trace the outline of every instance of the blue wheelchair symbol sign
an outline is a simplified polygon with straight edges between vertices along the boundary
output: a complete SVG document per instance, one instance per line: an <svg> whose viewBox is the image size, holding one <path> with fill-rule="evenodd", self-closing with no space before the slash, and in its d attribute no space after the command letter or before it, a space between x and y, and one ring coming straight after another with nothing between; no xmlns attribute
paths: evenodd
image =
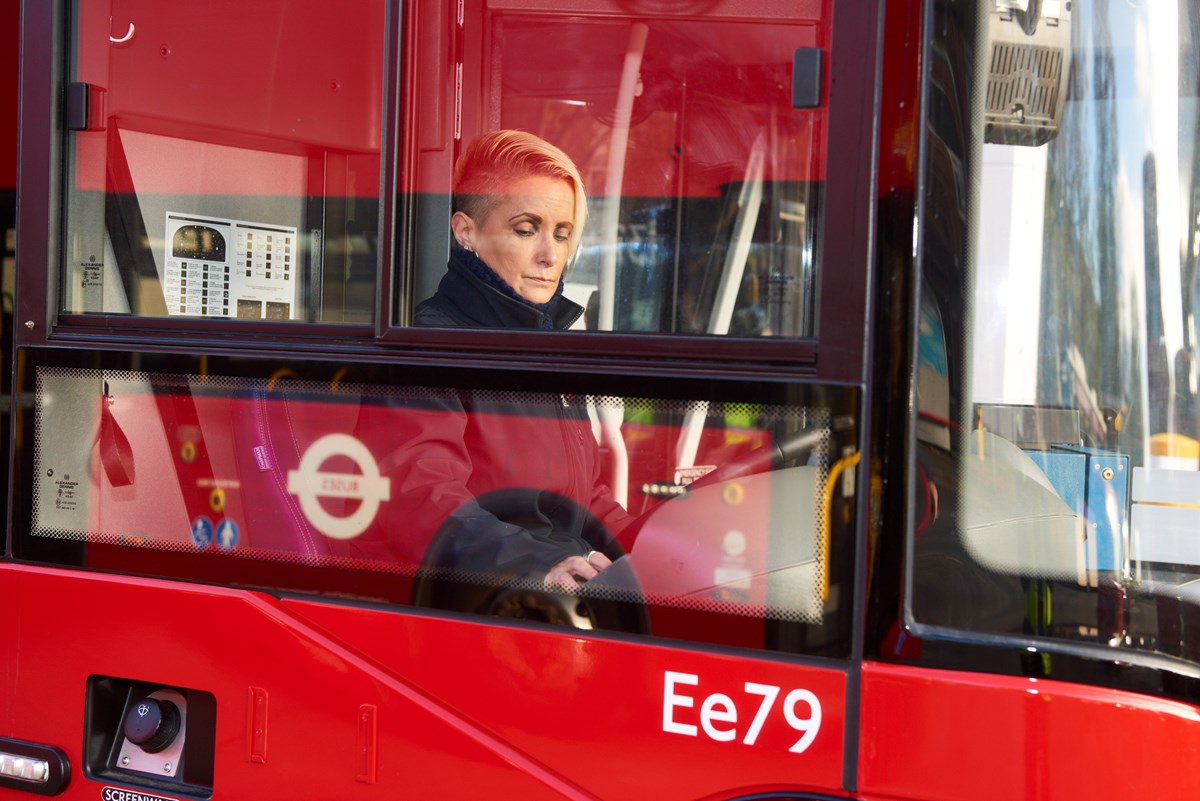
<svg viewBox="0 0 1200 801"><path fill-rule="evenodd" d="M201 516L197 518L192 522L191 529L191 538L193 543L196 547L201 549L206 548L211 544L213 537L213 526L210 520L206 517Z"/></svg>
<svg viewBox="0 0 1200 801"><path fill-rule="evenodd" d="M232 520L226 519L221 522L216 531L216 535L218 546L223 549L230 549L236 546L238 539L238 527Z"/></svg>

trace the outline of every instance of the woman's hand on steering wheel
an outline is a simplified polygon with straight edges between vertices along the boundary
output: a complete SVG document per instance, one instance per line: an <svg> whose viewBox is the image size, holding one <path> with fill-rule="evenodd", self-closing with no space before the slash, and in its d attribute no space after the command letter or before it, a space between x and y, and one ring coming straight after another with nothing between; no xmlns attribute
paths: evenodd
<svg viewBox="0 0 1200 801"><path fill-rule="evenodd" d="M573 556L565 558L550 568L544 579L544 584L548 587L554 587L570 591L574 589L577 585L594 577L602 570L611 565L611 560L599 551L591 551L585 556Z"/></svg>

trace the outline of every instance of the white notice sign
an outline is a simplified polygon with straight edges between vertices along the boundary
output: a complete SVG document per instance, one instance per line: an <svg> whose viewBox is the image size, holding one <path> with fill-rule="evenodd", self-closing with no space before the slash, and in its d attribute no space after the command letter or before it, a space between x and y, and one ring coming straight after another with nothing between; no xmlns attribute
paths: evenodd
<svg viewBox="0 0 1200 801"><path fill-rule="evenodd" d="M298 241L297 229L293 227L167 212L164 249L165 278L164 285L167 308L170 315L250 319L286 320L299 318L297 271Z"/></svg>

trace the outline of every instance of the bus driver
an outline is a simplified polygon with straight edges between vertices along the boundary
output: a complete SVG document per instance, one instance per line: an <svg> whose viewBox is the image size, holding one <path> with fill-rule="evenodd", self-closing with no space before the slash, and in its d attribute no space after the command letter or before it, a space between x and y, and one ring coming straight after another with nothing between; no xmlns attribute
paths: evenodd
<svg viewBox="0 0 1200 801"><path fill-rule="evenodd" d="M452 437L442 436L430 444L442 452L436 507L447 515L425 561L440 569L502 575L569 589L594 577L622 554L613 536L632 520L600 481L600 456L582 396L523 396L519 402L502 402L486 393L467 390L456 394L463 407ZM425 326L564 330L582 315L582 307L563 296L563 271L579 244L587 212L583 184L577 168L562 150L531 134L513 129L486 133L473 142L456 162L453 179L452 241L448 269L435 294L416 307L415 323Z"/></svg>

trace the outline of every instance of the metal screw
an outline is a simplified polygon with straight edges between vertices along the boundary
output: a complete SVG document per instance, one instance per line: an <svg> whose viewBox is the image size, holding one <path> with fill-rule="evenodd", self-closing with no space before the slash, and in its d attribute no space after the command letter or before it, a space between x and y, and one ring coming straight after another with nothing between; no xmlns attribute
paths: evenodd
<svg viewBox="0 0 1200 801"><path fill-rule="evenodd" d="M31 330L33 329L35 325L34 321L30 320L29 320L25 322L25 326L26 328Z"/></svg>
<svg viewBox="0 0 1200 801"><path fill-rule="evenodd" d="M1102 471L1101 475L1104 480L1109 481L1114 477L1115 473L1111 467L1105 467Z"/></svg>
<svg viewBox="0 0 1200 801"><path fill-rule="evenodd" d="M163 766L163 772L169 773L172 769L172 763L166 762Z"/></svg>
<svg viewBox="0 0 1200 801"><path fill-rule="evenodd" d="M131 761L129 756L123 756L121 759L121 764L124 765L128 765Z"/></svg>

